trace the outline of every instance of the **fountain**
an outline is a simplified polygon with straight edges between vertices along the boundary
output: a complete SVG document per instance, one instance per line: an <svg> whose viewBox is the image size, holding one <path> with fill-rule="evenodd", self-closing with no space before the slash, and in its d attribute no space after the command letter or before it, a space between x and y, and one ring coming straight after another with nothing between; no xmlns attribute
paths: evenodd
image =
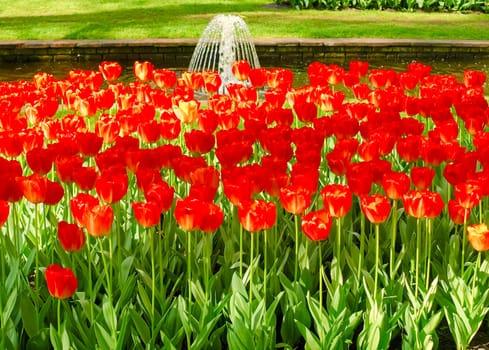
<svg viewBox="0 0 489 350"><path fill-rule="evenodd" d="M243 19L238 16L225 14L221 14L214 17L207 26L198 42L191 59L189 67L189 71L199 71L210 70L217 71L221 78L223 87L232 82L238 82L234 76L231 69L233 63L238 60L247 60L252 68L259 68L259 62L249 29Z"/></svg>

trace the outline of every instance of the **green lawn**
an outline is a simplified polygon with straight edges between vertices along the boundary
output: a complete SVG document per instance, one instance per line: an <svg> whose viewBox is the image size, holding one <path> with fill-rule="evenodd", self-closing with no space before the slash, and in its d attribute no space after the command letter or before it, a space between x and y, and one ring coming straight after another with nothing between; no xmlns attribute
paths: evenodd
<svg viewBox="0 0 489 350"><path fill-rule="evenodd" d="M43 0L21 0L13 1L0 0L0 40L33 39L96 39L100 38L119 39L163 38L198 38L212 17L220 13L232 13L244 16L254 38L297 37L312 38L378 37L391 38L451 39L478 39L489 40L489 14L438 13L346 10L337 12L309 10L300 11L273 6L272 0L165 0L89 1L75 0L65 1Z"/></svg>

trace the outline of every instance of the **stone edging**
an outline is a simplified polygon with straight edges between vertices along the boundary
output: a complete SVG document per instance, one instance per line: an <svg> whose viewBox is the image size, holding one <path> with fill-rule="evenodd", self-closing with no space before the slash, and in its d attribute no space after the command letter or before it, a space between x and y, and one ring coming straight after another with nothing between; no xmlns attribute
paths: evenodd
<svg viewBox="0 0 489 350"><path fill-rule="evenodd" d="M394 61L419 60L480 60L489 59L489 41L457 40L458 41L405 39L394 40L390 39L282 39L255 39L255 45L262 66L302 66L317 60L341 64L354 59L374 60L378 59ZM0 42L0 63L10 63L74 61L72 62L115 60L122 62L129 62L137 60L149 60L161 66L178 68L187 67L198 39L144 39L142 40L66 40L44 41L21 40Z"/></svg>

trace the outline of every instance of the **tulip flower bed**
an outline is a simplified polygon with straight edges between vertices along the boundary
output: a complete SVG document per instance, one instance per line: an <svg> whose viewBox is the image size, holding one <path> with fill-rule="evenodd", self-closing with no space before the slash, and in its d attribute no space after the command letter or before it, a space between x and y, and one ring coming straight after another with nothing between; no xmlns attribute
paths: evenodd
<svg viewBox="0 0 489 350"><path fill-rule="evenodd" d="M370 69L367 62L352 61L347 68L315 62L308 66L309 85L294 87L292 71L280 68L252 68L243 60L232 65L237 82L228 84L224 94L217 72L181 73L155 67L149 62L134 62L134 82L117 82L123 68L116 62L101 62L100 71L72 70L62 80L40 72L31 81L1 82L0 234L0 349L96 349L270 349L274 348L337 349L353 347L360 349L437 349L442 327L458 349L466 349L486 320L489 309L489 267L485 251L489 249L488 207L489 171L489 109L484 93L485 74L478 71L465 71L463 82L450 75L432 75L430 66L415 62L402 71Z"/></svg>

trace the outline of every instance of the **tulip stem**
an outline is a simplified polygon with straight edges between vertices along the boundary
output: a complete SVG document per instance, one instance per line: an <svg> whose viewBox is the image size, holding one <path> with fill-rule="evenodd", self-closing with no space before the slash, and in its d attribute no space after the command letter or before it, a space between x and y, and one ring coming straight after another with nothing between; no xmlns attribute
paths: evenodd
<svg viewBox="0 0 489 350"><path fill-rule="evenodd" d="M357 279L360 286L360 284L362 267L365 248L365 216L361 214L360 219L360 246L358 263L357 274Z"/></svg>
<svg viewBox="0 0 489 350"><path fill-rule="evenodd" d="M59 333L61 329L61 300L62 299L58 298L57 303L57 329Z"/></svg>
<svg viewBox="0 0 489 350"><path fill-rule="evenodd" d="M397 200L393 201L392 209L391 230L391 236L390 257L390 277L392 281L394 279L395 269L395 257L396 247L397 225Z"/></svg>
<svg viewBox="0 0 489 350"><path fill-rule="evenodd" d="M250 267L249 284L249 318L251 321L252 317L252 306L253 286L253 273L254 247L254 237L255 233L251 232L251 243L250 258L250 262L249 269Z"/></svg>
<svg viewBox="0 0 489 350"><path fill-rule="evenodd" d="M417 240L416 251L415 260L416 258L415 267L415 298L417 298L418 294L419 267L419 262L421 246L421 223L420 218L417 218Z"/></svg>
<svg viewBox="0 0 489 350"><path fill-rule="evenodd" d="M323 274L322 249L322 241L318 242L318 255L319 253L318 259L319 257L318 266L318 272L319 294L319 306L320 318L321 324L324 324L323 319L323 284L322 277L323 279ZM320 327L320 338L322 344L323 332L324 327Z"/></svg>
<svg viewBox="0 0 489 350"><path fill-rule="evenodd" d="M431 253L432 247L431 249L432 229L432 223L431 219L427 219L427 235L426 239L427 251L426 274L426 289L428 290L429 285L430 281L431 259Z"/></svg>
<svg viewBox="0 0 489 350"><path fill-rule="evenodd" d="M86 242L87 249L88 271L88 290L90 301L89 303L90 307L90 313L89 317L90 321L90 324L93 324L94 318L93 320L94 314L94 304L93 289L92 284L93 286L92 277L92 261L91 254L90 241L91 235L87 235Z"/></svg>
<svg viewBox="0 0 489 350"><path fill-rule="evenodd" d="M380 256L379 258L380 244L380 231L379 224L375 224L375 260L374 281L374 291L373 295L375 299L376 301L377 299L378 279L379 264Z"/></svg>
<svg viewBox="0 0 489 350"><path fill-rule="evenodd" d="M268 232L264 231L264 275L264 303L266 308L267 286L267 254L268 256L267 251L268 247L267 246L267 233Z"/></svg>
<svg viewBox="0 0 489 350"><path fill-rule="evenodd" d="M461 267L460 265L461 272L461 276L463 279L465 264L465 253L467 242L467 219L466 221L467 215L467 210L469 209L465 209L464 212L464 219L462 236L461 261Z"/></svg>
<svg viewBox="0 0 489 350"><path fill-rule="evenodd" d="M154 249L155 251L154 242L155 230L154 228L149 232L150 238L149 236L150 242L151 265L152 281L152 285L151 306L151 321L152 331L154 334L155 312L155 281L156 277L155 268L155 260L154 256L155 254Z"/></svg>
<svg viewBox="0 0 489 350"><path fill-rule="evenodd" d="M187 232L187 273L188 293L188 301L189 313L190 311L190 307L192 299L191 286L191 236L190 232Z"/></svg>
<svg viewBox="0 0 489 350"><path fill-rule="evenodd" d="M242 280L243 276L243 227L244 226L240 225L239 242L239 267L240 277Z"/></svg>
<svg viewBox="0 0 489 350"><path fill-rule="evenodd" d="M37 202L35 205L35 242L36 246L35 263L36 264L35 269L35 288L36 292L38 292L39 284L39 249L40 245L39 222L39 210Z"/></svg>
<svg viewBox="0 0 489 350"><path fill-rule="evenodd" d="M298 215L296 215L294 216L295 222L295 260L294 277L294 281L297 282L298 276L298 271L299 251L299 219Z"/></svg>

